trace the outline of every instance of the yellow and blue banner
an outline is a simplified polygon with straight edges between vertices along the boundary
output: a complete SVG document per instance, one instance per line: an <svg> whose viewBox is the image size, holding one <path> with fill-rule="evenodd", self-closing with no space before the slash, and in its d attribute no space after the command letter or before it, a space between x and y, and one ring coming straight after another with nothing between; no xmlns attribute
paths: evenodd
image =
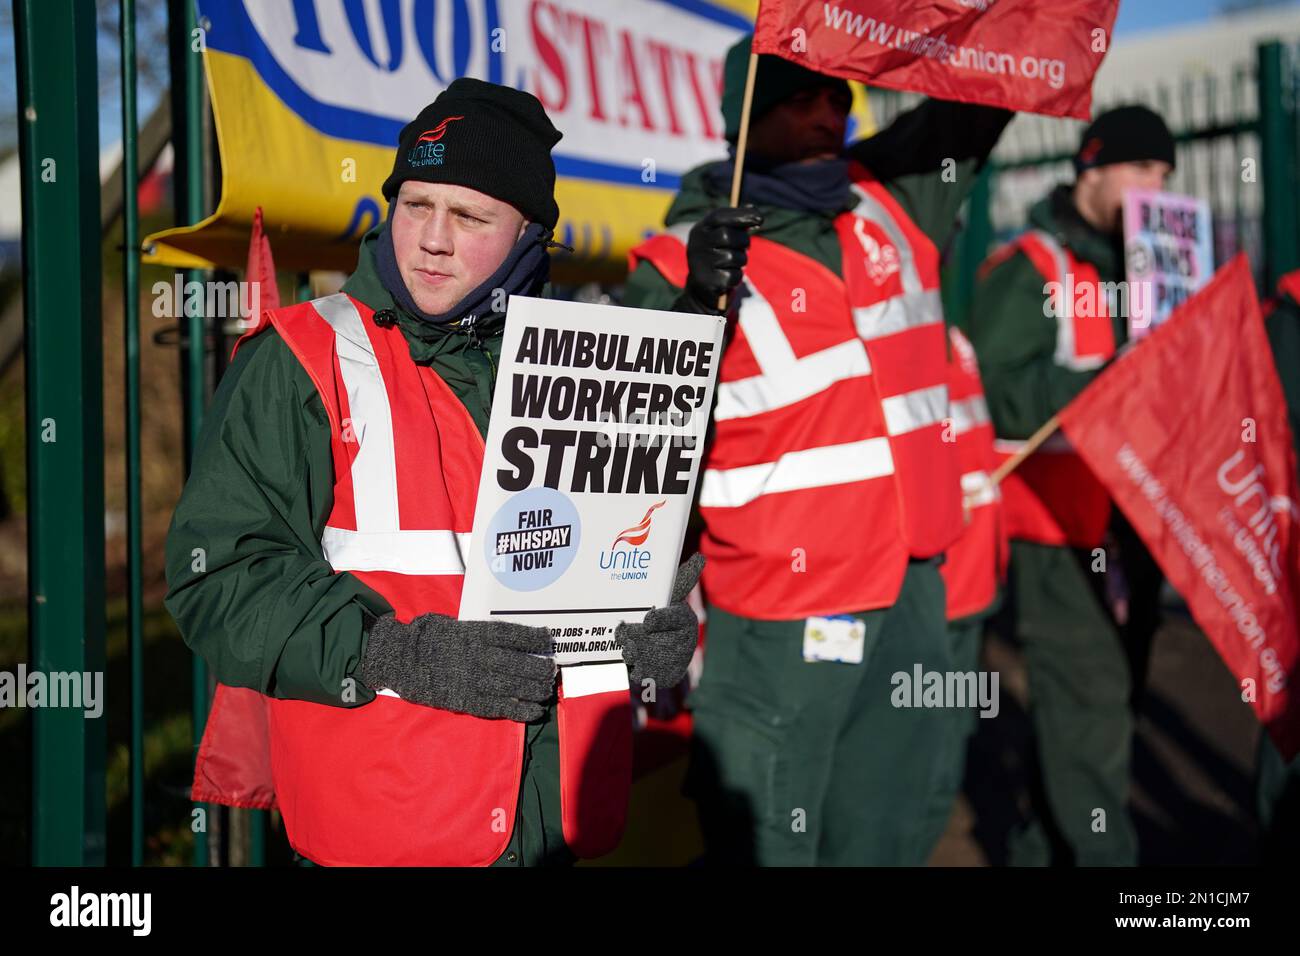
<svg viewBox="0 0 1300 956"><path fill-rule="evenodd" d="M293 270L354 267L357 240L386 213L380 187L391 168L400 129L457 76L471 76L528 90L538 96L564 137L555 149L561 217L557 237L576 251L558 266L563 277L620 276L628 249L661 226L663 214L686 169L725 154L720 107L723 58L728 47L751 26L756 0L378 0L196 0L221 164L222 191L216 212L197 226L166 230L146 240L147 261L179 267L242 267L254 210L261 206L278 265Z"/></svg>

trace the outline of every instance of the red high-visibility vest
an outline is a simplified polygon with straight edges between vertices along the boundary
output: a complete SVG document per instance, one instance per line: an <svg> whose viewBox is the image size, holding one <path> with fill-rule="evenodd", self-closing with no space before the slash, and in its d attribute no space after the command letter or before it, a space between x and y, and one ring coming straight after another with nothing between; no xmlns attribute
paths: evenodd
<svg viewBox="0 0 1300 956"><path fill-rule="evenodd" d="M329 419L335 479L333 505L321 539L324 556L336 571L351 573L387 599L402 622L428 612L457 616L483 456L484 443L466 409L435 371L413 361L400 329L375 325L370 308L343 293L265 313L249 338L271 323L312 378ZM274 791L293 848L315 862L328 865L486 865L500 857L512 835L523 767L525 724L507 720L488 720L405 701L382 689L372 702L354 708L264 697ZM566 697L562 672L558 710L562 819L565 841L578 856L600 856L617 846L625 819L631 779L631 708L627 688ZM221 774L244 763L244 775L230 780L249 794L248 767L258 765L257 742L240 737L230 723L247 714L250 691L223 687L210 717L196 772L195 798L222 800Z"/></svg>
<svg viewBox="0 0 1300 956"><path fill-rule="evenodd" d="M959 538L948 550L941 571L946 587L946 612L948 620L956 620L985 610L993 601L1005 570L1008 550L1004 523L1001 517L1001 497L999 487L990 480L1000 460L994 449L994 434L983 390L973 346L956 327L948 329L951 349L949 361L949 385L951 428L961 470L961 485L968 521Z"/></svg>
<svg viewBox="0 0 1300 956"><path fill-rule="evenodd" d="M1101 544L1110 516L1110 496L1059 431L1000 483L1008 537L1048 545L1093 548ZM1047 231L1033 229L995 251L980 268L981 275L1017 252L1023 252L1046 282L1057 284L1051 295L1057 330L1054 360L1060 365L1077 370L1099 369L1114 354L1116 347L1111 320L1100 290L1099 275L1094 265L1078 258ZM1024 445L1022 441L998 439L995 446L1000 462L1014 454Z"/></svg>
<svg viewBox="0 0 1300 956"><path fill-rule="evenodd" d="M759 619L786 619L885 608L896 601L909 557L931 557L944 551L960 532L962 524L958 466L954 446L941 438L948 409L945 332L939 296L939 252L880 183L856 163L851 171L858 207L835 218L842 252L842 279L813 259L758 236L752 240L728 344L720 364L713 437L704 461L699 504L705 527L700 549L707 557L702 583L709 600L731 613ZM630 255L630 267L647 260L673 285L684 285L687 273L683 228L642 242Z"/></svg>

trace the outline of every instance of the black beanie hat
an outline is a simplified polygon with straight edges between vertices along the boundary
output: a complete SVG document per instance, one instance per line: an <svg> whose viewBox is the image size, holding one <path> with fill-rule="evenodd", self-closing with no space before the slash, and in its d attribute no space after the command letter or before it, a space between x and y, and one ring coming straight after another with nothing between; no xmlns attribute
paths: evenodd
<svg viewBox="0 0 1300 956"><path fill-rule="evenodd" d="M401 132L393 170L381 189L390 204L406 179L466 186L512 205L529 220L554 230L560 214L554 196L556 173L550 150L561 138L538 99L526 92L472 78L457 78Z"/></svg>
<svg viewBox="0 0 1300 956"><path fill-rule="evenodd" d="M1150 160L1163 160L1173 167L1175 163L1175 144L1174 139L1162 117L1145 106L1133 105L1112 109L1095 118L1082 135L1079 148L1074 158L1076 175L1084 170L1114 163Z"/></svg>
<svg viewBox="0 0 1300 956"><path fill-rule="evenodd" d="M850 89L847 81L811 70L778 56L767 54L759 54L751 105L751 123L768 110L793 95L805 89L829 85ZM752 34L746 34L729 49L724 59L723 84L724 88L721 103L726 139L734 144L739 134L744 93L752 44Z"/></svg>

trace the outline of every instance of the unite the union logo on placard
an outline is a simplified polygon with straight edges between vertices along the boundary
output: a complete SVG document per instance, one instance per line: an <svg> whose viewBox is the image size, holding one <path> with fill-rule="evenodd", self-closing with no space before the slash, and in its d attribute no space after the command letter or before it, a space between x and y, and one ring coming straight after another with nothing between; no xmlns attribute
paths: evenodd
<svg viewBox="0 0 1300 956"><path fill-rule="evenodd" d="M651 534L654 511L665 505L667 501L660 501L649 508L640 521L618 533L609 548L601 552L598 559L600 568L608 572L611 580L645 580L648 576L648 570L653 560L651 550L641 547ZM619 544L626 544L627 548L619 549Z"/></svg>

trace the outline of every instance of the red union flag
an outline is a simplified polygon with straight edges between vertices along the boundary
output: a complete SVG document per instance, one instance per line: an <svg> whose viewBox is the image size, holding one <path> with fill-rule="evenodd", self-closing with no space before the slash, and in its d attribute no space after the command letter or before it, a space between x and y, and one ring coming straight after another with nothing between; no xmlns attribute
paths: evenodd
<svg viewBox="0 0 1300 956"><path fill-rule="evenodd" d="M1289 694L1300 658L1300 625L1296 605L1300 592L1300 486L1283 393L1274 365L1245 256L1240 254L1140 345L1100 376L1060 413L1061 427L1130 521L1244 690L1253 689L1254 710L1288 761L1300 751L1300 697Z"/></svg>
<svg viewBox="0 0 1300 956"><path fill-rule="evenodd" d="M923 93L940 98L1081 119L1090 119L1092 79L1107 50L1119 0L762 0L756 21L754 51L784 57L816 71L886 88Z"/></svg>
<svg viewBox="0 0 1300 956"><path fill-rule="evenodd" d="M245 329L256 327L261 320L262 311L278 308L280 304L276 272L269 240L264 231L262 207L258 206L255 211L251 231L245 281L247 292L247 314L244 319Z"/></svg>

